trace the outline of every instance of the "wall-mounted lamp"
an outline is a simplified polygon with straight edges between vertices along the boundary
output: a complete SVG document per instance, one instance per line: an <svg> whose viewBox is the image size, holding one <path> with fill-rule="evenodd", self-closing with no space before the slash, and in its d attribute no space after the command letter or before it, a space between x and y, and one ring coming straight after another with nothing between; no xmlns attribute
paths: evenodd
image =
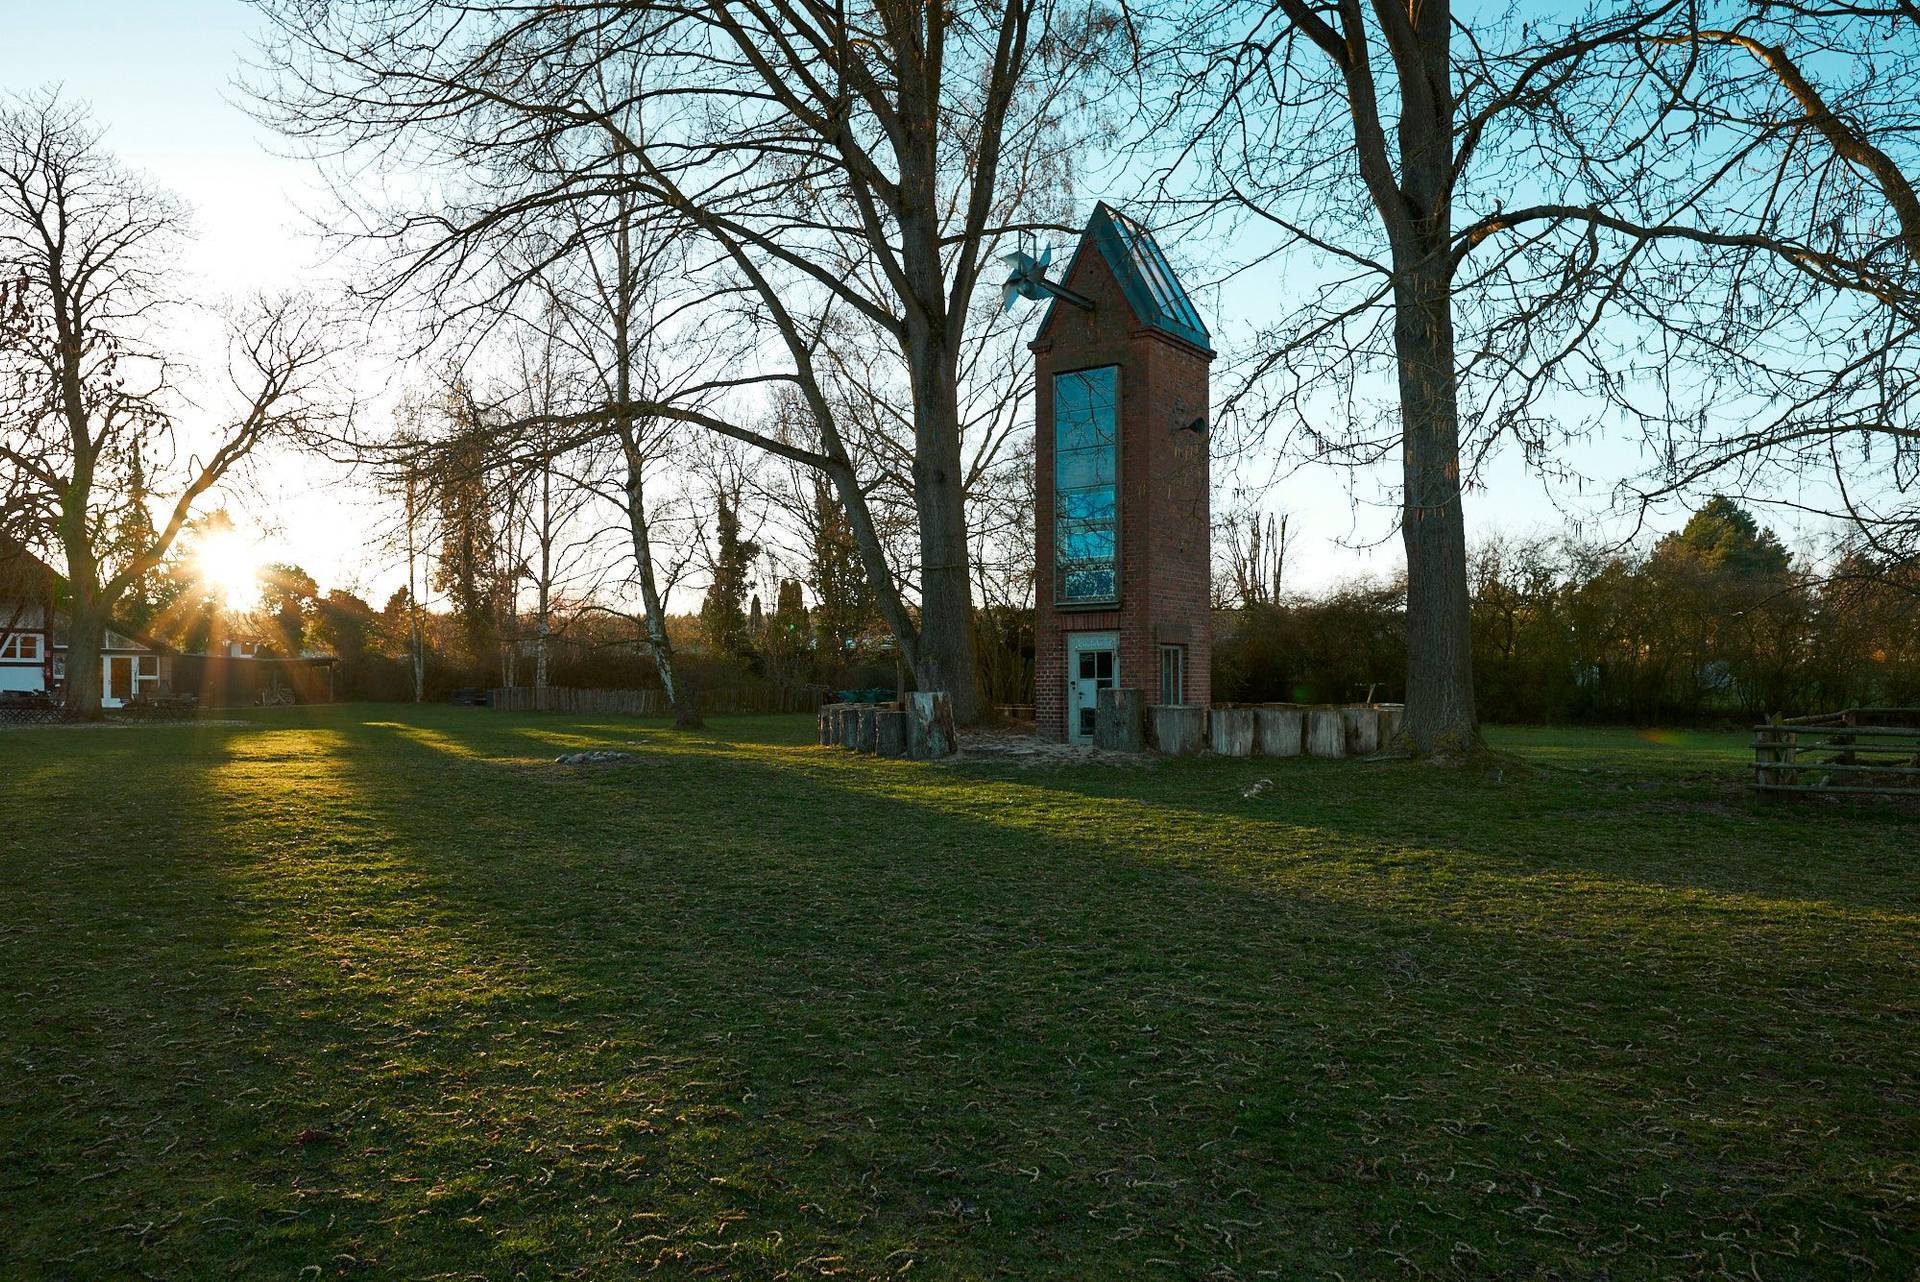
<svg viewBox="0 0 1920 1282"><path fill-rule="evenodd" d="M1205 436L1209 430L1209 426L1206 416L1203 414L1186 423L1180 425L1175 429L1179 431L1184 430L1199 436Z"/></svg>

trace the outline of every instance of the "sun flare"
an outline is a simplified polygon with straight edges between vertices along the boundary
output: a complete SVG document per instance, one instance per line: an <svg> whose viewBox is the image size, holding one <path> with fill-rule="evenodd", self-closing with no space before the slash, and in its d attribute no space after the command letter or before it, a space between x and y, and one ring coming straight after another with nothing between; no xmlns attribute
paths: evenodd
<svg viewBox="0 0 1920 1282"><path fill-rule="evenodd" d="M236 530L224 529L209 534L199 542L195 555L198 574L203 583L231 609L246 609L257 601L259 589L259 575L263 564L258 541Z"/></svg>

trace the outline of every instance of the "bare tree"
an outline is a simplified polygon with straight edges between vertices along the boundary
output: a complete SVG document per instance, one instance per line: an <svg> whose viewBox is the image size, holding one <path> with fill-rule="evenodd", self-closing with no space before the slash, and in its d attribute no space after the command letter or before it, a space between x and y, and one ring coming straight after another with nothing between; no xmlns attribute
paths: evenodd
<svg viewBox="0 0 1920 1282"><path fill-rule="evenodd" d="M1226 575L1220 586L1220 605L1234 607L1277 604L1281 597L1288 542L1288 516L1262 512L1256 509L1230 513L1216 524L1215 538L1223 545Z"/></svg>
<svg viewBox="0 0 1920 1282"><path fill-rule="evenodd" d="M1613 0L1569 14L1522 7L1458 17L1450 4L1394 0L1273 0L1182 11L1164 56L1186 69L1155 122L1177 123L1163 173L1190 215L1230 219L1247 239L1244 270L1283 271L1302 304L1263 329L1225 412L1277 424L1310 455L1365 466L1399 455L1400 530L1408 564L1408 747L1443 754L1476 745L1462 494L1487 456L1507 442L1549 476L1567 476L1558 447L1570 438L1627 425L1645 434L1654 462L1641 496L1653 501L1752 459L1785 465L1774 476L1799 481L1809 454L1840 436L1896 444L1912 431L1911 268L1902 261L1904 191L1887 159L1895 140L1912 138L1913 43L1897 45L1855 77L1845 101L1819 93L1763 29L1809 35L1808 58L1825 67L1840 51L1833 23L1843 11L1885 30L1906 7ZM1878 114L1879 142L1860 114Z"/></svg>
<svg viewBox="0 0 1920 1282"><path fill-rule="evenodd" d="M579 380L555 308L524 319L513 331L507 377L510 383L503 407L509 419L545 424L513 435L502 470L502 483L512 496L507 537L513 584L507 596L509 656L516 656L527 647L520 626L521 582L532 592L533 685L538 689L549 685L552 643L565 598L584 599L596 586L602 530L592 516L612 459L602 441L580 438L555 422L571 408ZM507 680L514 680L511 657Z"/></svg>
<svg viewBox="0 0 1920 1282"><path fill-rule="evenodd" d="M685 728L701 724L697 692L683 679L667 624L666 596L684 568L684 556L661 572L658 513L649 489L675 452L679 433L689 429L679 420L648 411L646 407L669 401L683 408L704 406L700 390L682 393L679 383L700 382L698 361L673 358L685 340L677 324L685 304L665 284L686 251L681 240L639 220L629 192L611 196L612 214L602 218L597 207L576 205L568 210L563 254L542 252L549 323L586 376L585 385L575 390L580 412L559 419L586 439L611 437L621 463L616 500L624 518L634 580L640 590L644 636L677 724Z"/></svg>
<svg viewBox="0 0 1920 1282"><path fill-rule="evenodd" d="M1090 57L1125 38L1120 16L1074 0L975 0L959 6L818 6L804 3L590 4L499 10L449 2L309 4L261 0L280 36L268 53L266 94L278 125L321 146L461 170L474 180L457 206L376 219L373 233L399 250L392 288L470 274L490 237L549 218L558 207L618 191L703 238L716 288L739 294L768 346L758 372L713 376L707 391L779 380L797 387L815 418L818 449L797 449L751 430L752 412L702 413L667 404L643 408L730 435L824 472L847 510L883 615L923 686L950 690L963 720L978 713L969 629L970 579L958 366L972 302L999 235L1027 220L1060 221L1046 200L1071 170L1064 138ZM822 345L853 333L893 354L912 405L911 479L918 535L917 610L898 592L818 359Z"/></svg>
<svg viewBox="0 0 1920 1282"><path fill-rule="evenodd" d="M1653 465L1628 487L1642 506L1706 491L1734 491L1752 500L1840 525L1855 572L1879 567L1892 585L1920 555L1920 168L1920 7L1908 0L1867 3L1797 2L1705 5L1692 22L1650 44L1644 63L1673 107L1709 123L1711 153L1741 162L1718 178L1713 198L1751 242L1721 251L1728 289L1707 308L1673 307L1685 323L1673 327L1673 358L1701 370L1699 414L1635 413L1646 429Z"/></svg>
<svg viewBox="0 0 1920 1282"><path fill-rule="evenodd" d="M114 608L128 588L162 562L201 498L261 445L329 417L322 380L331 355L329 329L315 312L294 300L260 301L232 317L226 368L234 410L198 451L176 429L187 402L178 390L184 365L158 345L162 319L183 306L169 280L170 255L187 228L184 214L172 198L114 161L82 109L46 92L0 104L0 276L21 282L26 322L17 340L0 349L0 420L7 422L0 457L52 516L51 541L63 555L68 583L67 707L81 715L97 715L101 704L101 651ZM159 520L145 509L149 493L159 502Z"/></svg>

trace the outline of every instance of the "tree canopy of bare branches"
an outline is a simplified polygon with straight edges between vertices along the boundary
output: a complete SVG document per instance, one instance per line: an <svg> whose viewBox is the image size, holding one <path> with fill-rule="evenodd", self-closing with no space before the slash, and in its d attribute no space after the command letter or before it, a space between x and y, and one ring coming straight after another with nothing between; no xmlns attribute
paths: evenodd
<svg viewBox="0 0 1920 1282"><path fill-rule="evenodd" d="M1800 473L1808 454L1845 442L1879 456L1907 454L1878 480L1901 488L1912 472L1912 192L1893 153L1912 144L1913 43L1874 53L1868 37L1906 19L1891 6L1604 1L1568 14L1524 6L1463 16L1444 2L1274 0L1160 14L1178 29L1147 62L1181 69L1157 104L1166 186L1196 219L1222 218L1264 243L1251 271L1282 271L1299 304L1263 330L1230 408L1277 426L1315 455L1360 465L1399 455L1402 538L1408 563L1408 741L1417 752L1449 751L1476 743L1462 494L1489 453L1507 442L1548 471L1568 438L1625 425L1647 441L1649 466L1632 491L1646 502L1736 470ZM1845 86L1819 90L1809 69L1839 64ZM1842 20L1858 24L1844 56L1836 33Z"/></svg>
<svg viewBox="0 0 1920 1282"><path fill-rule="evenodd" d="M166 321L187 307L171 276L171 255L187 228L184 212L170 196L114 161L82 108L45 92L0 103L0 276L16 283L15 331L0 352L0 457L44 521L27 542L58 551L65 565L69 630L67 705L83 715L98 713L101 693L100 649L117 601L165 557L203 497L265 442L294 434L342 411L325 380L333 343L325 318L297 300L259 300L230 314L223 408L196 407L183 393L190 371L162 345Z"/></svg>
<svg viewBox="0 0 1920 1282"><path fill-rule="evenodd" d="M501 276L487 249L580 206L597 207L559 239L608 236L608 196L697 239L703 252L688 263L750 351L682 390L700 399L776 383L796 389L814 421L809 442L778 440L754 428L756 401L736 395L702 409L671 401L628 408L729 435L823 473L848 514L882 614L923 687L950 689L963 718L978 712L972 658L962 363L976 293L999 236L1034 223L1058 226L1086 70L1125 36L1117 14L1069 0L975 0L957 5L755 3L617 3L492 9L435 0L366 0L322 6L261 0L276 29L262 71L267 112L283 130L351 163L391 174L417 166L458 181L366 215L363 233L392 251L374 294L460 291L495 304L545 267ZM886 355L908 411L908 464L918 543L912 583L890 562L868 507L866 479L876 468L846 424L827 352L857 348Z"/></svg>

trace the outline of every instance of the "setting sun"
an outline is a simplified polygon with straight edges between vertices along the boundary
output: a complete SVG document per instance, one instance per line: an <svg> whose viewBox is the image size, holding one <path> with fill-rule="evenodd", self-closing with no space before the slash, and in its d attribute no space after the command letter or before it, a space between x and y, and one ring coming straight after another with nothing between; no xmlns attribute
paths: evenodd
<svg viewBox="0 0 1920 1282"><path fill-rule="evenodd" d="M233 528L223 528L209 533L199 541L195 555L195 562L200 580L231 609L244 609L254 604L258 596L260 572L263 564L258 541Z"/></svg>

